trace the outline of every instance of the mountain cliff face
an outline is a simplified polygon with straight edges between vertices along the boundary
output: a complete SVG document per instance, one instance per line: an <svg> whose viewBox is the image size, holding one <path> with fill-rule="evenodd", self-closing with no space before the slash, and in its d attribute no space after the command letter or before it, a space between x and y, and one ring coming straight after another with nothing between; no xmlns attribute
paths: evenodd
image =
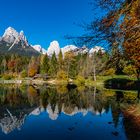
<svg viewBox="0 0 140 140"><path fill-rule="evenodd" d="M73 45L68 45L66 46L62 48L61 48L63 56L66 52L72 51L75 51L79 48Z"/></svg>
<svg viewBox="0 0 140 140"><path fill-rule="evenodd" d="M10 27L6 29L4 34L3 35L0 39L0 53L2 54L6 54L15 53L21 55L38 55L39 53L29 45L25 35L24 36L24 32L22 30L19 34L14 28Z"/></svg>
<svg viewBox="0 0 140 140"><path fill-rule="evenodd" d="M54 41L52 42L51 42L49 47L48 48L47 52L48 56L52 56L54 52L56 55L57 56L58 55L60 51L60 47L58 41Z"/></svg>
<svg viewBox="0 0 140 140"><path fill-rule="evenodd" d="M96 53L100 51L103 53L105 53L105 52L104 48L103 48L99 46L95 46L95 47L90 49L89 52L89 54L92 54L96 52Z"/></svg>
<svg viewBox="0 0 140 140"><path fill-rule="evenodd" d="M47 49L46 51L45 49L40 46L42 45L33 45L35 46L30 46L32 47L38 52L42 54L46 54L47 53Z"/></svg>
<svg viewBox="0 0 140 140"><path fill-rule="evenodd" d="M14 43L15 39L19 37L19 34L14 28L10 27L6 29L5 32L2 37L2 40L10 44L13 43Z"/></svg>
<svg viewBox="0 0 140 140"><path fill-rule="evenodd" d="M24 47L28 46L29 46L29 45L23 31L22 30L19 34L14 28L10 27L6 29L4 35L2 37L2 41L7 42L5 43L12 44L14 47L14 45L18 45L20 43L22 47L26 48ZM12 50L12 47L11 48Z"/></svg>
<svg viewBox="0 0 140 140"><path fill-rule="evenodd" d="M78 47L74 45L68 45L61 48L60 47L58 41L55 41L51 42L49 47L47 51L46 51L48 56L52 56L53 53L57 54L56 55L56 57L59 53L61 49L63 55L67 52L71 52L75 53L75 55L81 54L85 54L88 53L90 55L95 54L93 53L101 51L102 53L106 53L105 52L104 48L100 47L101 46L96 46L90 49L89 50L86 46L80 47Z"/></svg>

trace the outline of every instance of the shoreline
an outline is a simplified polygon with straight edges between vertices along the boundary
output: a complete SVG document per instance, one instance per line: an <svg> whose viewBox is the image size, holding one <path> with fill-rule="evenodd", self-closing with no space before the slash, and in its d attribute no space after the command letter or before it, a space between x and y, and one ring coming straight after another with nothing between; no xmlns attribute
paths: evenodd
<svg viewBox="0 0 140 140"><path fill-rule="evenodd" d="M41 85L45 84L52 85L64 85L73 84L79 87L79 86L92 87L97 87L110 89L112 87L111 89L117 90L137 90L137 83L136 79L132 79L126 76L120 76L116 75L112 77L108 76L103 76L97 77L97 81L94 81L90 79L85 79L84 82L78 81L77 83L76 79L70 79L66 80L58 79L60 80L53 78L55 79L49 79L45 80L41 79L35 79L27 77L26 78L16 79L10 79L8 80L0 79L0 84L5 85L11 84L20 85L24 84L27 85L31 84L31 85L35 84L36 85ZM120 85L123 85L121 88Z"/></svg>
<svg viewBox="0 0 140 140"><path fill-rule="evenodd" d="M87 82L86 81L84 85L79 85L75 84L74 80L68 80L70 81L64 80L51 79L44 81L46 80L35 79L37 80L31 79L12 79L10 80L0 80L0 84L3 85L11 85L9 84L20 85L24 84L27 85L43 85L45 84L57 86L62 85L66 86L66 85L70 84L78 86L92 87L96 86L97 87L103 87L104 83L105 82L101 81L103 82L99 81L94 82L96 81L92 81L89 83Z"/></svg>

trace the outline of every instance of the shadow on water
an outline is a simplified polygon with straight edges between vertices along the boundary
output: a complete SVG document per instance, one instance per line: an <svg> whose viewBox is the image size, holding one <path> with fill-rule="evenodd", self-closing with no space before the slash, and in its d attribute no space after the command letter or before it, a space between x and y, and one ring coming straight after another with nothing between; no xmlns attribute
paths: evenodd
<svg viewBox="0 0 140 140"><path fill-rule="evenodd" d="M123 106L123 113L124 117L123 120L123 124L125 129L126 135L129 140L140 140L140 108L139 110L140 105L138 104L140 104L139 99L140 101L140 81L136 81L125 79L118 78L114 78L112 79L106 80L104 84L106 89L112 89L117 90L116 93L116 102L119 103L120 106ZM116 116L118 111L119 113L119 111L118 109L116 112ZM124 92L127 91L127 93Z"/></svg>
<svg viewBox="0 0 140 140"><path fill-rule="evenodd" d="M128 80L129 79L115 78L111 78L113 79L106 80L104 84L105 84L105 88L109 89L113 89L128 90L138 90L140 85L138 81Z"/></svg>
<svg viewBox="0 0 140 140"><path fill-rule="evenodd" d="M140 81L129 80L127 79L118 78L114 78L112 79L106 80L104 83L105 88L109 89L122 90L133 90L137 91L137 98L140 99Z"/></svg>

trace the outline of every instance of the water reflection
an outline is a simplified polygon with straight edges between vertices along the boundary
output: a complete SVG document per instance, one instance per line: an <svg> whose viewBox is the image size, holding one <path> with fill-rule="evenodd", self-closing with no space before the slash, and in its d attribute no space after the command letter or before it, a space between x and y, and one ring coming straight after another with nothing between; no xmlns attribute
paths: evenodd
<svg viewBox="0 0 140 140"><path fill-rule="evenodd" d="M51 120L59 120L59 118L63 113L63 119L66 116L76 117L75 116L80 114L79 118L85 116L89 122L86 126L90 125L93 119L91 116L102 116L103 120L102 121L106 127L113 124L113 128L111 125L111 135L118 136L120 132L123 133L121 138L119 137L118 139L126 139L125 132L121 132L121 130L115 131L114 132L114 128L119 128L124 126L120 119L123 117L121 109L124 106L128 106L134 104L138 104L139 100L136 93L130 92L126 92L107 90L99 90L95 88L84 88L82 87L74 89L69 89L69 91L67 87L60 86L56 87L48 87L44 86L40 87L35 87L30 85L30 86L15 87L15 86L4 87L0 87L0 126L3 133L7 134L17 129L20 130L22 129L24 123L26 123L25 119L31 116L41 116L45 112ZM68 128L69 131L72 131L74 129L73 126ZM103 114L111 114L108 118ZM88 128L84 128L89 131L92 130ZM110 119L110 121L106 122L106 119ZM110 134L110 139L114 139ZM96 127L96 122L94 122ZM96 136L94 135L93 139Z"/></svg>

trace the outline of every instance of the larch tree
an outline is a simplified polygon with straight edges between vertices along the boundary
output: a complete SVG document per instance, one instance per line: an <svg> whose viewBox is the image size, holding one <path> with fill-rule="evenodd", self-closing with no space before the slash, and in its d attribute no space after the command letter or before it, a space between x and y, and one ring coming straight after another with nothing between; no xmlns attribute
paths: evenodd
<svg viewBox="0 0 140 140"><path fill-rule="evenodd" d="M82 36L77 37L73 37L69 36L66 38L76 40L75 42L81 45L82 44L90 46L102 44L104 47L109 48L111 56L111 61L112 65L116 65L117 72L118 71L122 70L122 58L132 62L131 63L136 67L137 71L137 78L140 79L140 0L97 0L97 1L93 3L97 5L94 7L94 11L97 12L102 12L102 14L96 18L89 24L85 24L83 25L85 29L86 28L87 33Z"/></svg>
<svg viewBox="0 0 140 140"><path fill-rule="evenodd" d="M28 66L28 76L31 77L35 76L39 71L39 66L37 60L34 56L32 56Z"/></svg>
<svg viewBox="0 0 140 140"><path fill-rule="evenodd" d="M129 11L127 12L127 16L124 20L124 21L121 26L122 30L124 33L124 40L123 45L125 53L132 62L132 63L135 67L136 68L137 76L138 80L140 80L140 2L139 0L135 0L131 5L127 5L129 6Z"/></svg>

